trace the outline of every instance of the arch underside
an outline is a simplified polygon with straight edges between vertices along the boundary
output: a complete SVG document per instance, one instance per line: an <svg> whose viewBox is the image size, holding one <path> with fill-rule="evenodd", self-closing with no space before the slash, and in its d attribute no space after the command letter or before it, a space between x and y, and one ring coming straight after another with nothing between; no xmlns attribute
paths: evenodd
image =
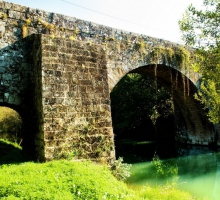
<svg viewBox="0 0 220 200"><path fill-rule="evenodd" d="M207 145L214 142L215 138L213 127L208 120L206 113L202 106L199 102L195 100L194 95L198 90L194 84L183 74L177 70L168 66L160 64L154 65L155 64L136 68L128 73L137 73L148 76L155 80L159 84L161 84L166 90L170 92L174 101L174 112L177 129L176 134L176 141L192 144L198 144Z"/></svg>

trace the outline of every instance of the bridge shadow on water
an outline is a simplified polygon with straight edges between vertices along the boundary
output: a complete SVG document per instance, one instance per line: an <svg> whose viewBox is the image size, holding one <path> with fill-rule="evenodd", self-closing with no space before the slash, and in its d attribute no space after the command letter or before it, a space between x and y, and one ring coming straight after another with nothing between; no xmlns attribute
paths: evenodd
<svg viewBox="0 0 220 200"><path fill-rule="evenodd" d="M152 161L153 160L155 156L157 156L162 160L185 157L189 156L206 155L204 154L215 153L220 152L220 147L216 148L217 147L198 145L181 144L173 140L165 139L161 141L149 141L151 140L145 141L138 141L131 139L122 139L115 142L116 150L116 158L123 157L124 162L129 163L135 163Z"/></svg>

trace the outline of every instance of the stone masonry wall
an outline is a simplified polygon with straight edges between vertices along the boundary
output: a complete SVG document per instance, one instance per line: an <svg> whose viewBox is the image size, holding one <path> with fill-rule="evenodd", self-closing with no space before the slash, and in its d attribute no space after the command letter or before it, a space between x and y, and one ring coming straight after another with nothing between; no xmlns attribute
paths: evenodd
<svg viewBox="0 0 220 200"><path fill-rule="evenodd" d="M111 123L109 93L107 82L106 56L101 48L94 45L103 43L103 37L97 37L97 34L109 32L109 28L104 28L100 25L97 25L70 17L30 8L2 1L0 1L0 34L1 62L0 66L1 78L1 97L0 102L12 105L11 107L17 106L25 116L24 122L28 128L24 138L26 152L30 152L40 161L70 156L70 154L79 158L110 159L114 157L114 149L112 128ZM41 36L29 36L27 35L38 34L49 34L42 43ZM86 29L89 27L95 30L93 35L88 35ZM74 46L75 40L84 41L82 44L78 43ZM85 37L94 38L94 42L91 42ZM66 39L70 41L64 45ZM8 67L10 72L5 72ZM83 33L78 34L78 30ZM97 53L101 56L97 58ZM103 58L104 63L100 63ZM75 50L71 50L73 46ZM20 92L21 88L24 92Z"/></svg>
<svg viewBox="0 0 220 200"><path fill-rule="evenodd" d="M37 69L42 71L42 101L44 121L43 127L45 147L45 156L47 160L67 157L71 154L77 158L87 158L107 161L106 160L114 158L114 145L111 119L109 90L107 81L106 54L102 47L98 45L89 45L83 42L79 42L63 39L54 39L44 35L40 35L42 50L42 54L41 69Z"/></svg>

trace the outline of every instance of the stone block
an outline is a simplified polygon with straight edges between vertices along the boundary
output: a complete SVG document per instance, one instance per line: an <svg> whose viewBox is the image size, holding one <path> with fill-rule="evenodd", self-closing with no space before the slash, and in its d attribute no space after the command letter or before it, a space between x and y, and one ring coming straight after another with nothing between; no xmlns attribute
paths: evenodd
<svg viewBox="0 0 220 200"><path fill-rule="evenodd" d="M21 13L20 12L14 11L9 10L9 17L15 19L19 20L21 17Z"/></svg>
<svg viewBox="0 0 220 200"><path fill-rule="evenodd" d="M4 8L6 9L10 9L12 6L12 4L8 2L4 2Z"/></svg>
<svg viewBox="0 0 220 200"><path fill-rule="evenodd" d="M0 38L3 38L5 34L5 24L2 22L0 22Z"/></svg>

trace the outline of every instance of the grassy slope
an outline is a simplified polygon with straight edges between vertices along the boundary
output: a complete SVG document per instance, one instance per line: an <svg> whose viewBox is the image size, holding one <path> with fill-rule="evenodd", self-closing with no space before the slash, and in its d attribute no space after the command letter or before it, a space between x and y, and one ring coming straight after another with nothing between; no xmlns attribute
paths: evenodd
<svg viewBox="0 0 220 200"><path fill-rule="evenodd" d="M94 164L90 162L76 162L61 160L59 161L55 161L44 163L22 162L19 164L8 164L0 165L0 199L6 199L10 200L17 199L61 200L70 200L74 199L91 200L95 199L99 200L103 199L116 200L120 199L137 200L149 199L156 200L163 200L167 199L172 200L188 200L193 199L190 194L177 190L173 187L170 186L154 188L148 187L135 188L130 188L124 183L118 180L114 177L106 166Z"/></svg>
<svg viewBox="0 0 220 200"><path fill-rule="evenodd" d="M77 199L115 199L121 199L126 196L128 197L131 193L125 184L116 180L107 169L103 168L103 166L95 165L89 162L54 161L42 164L30 163L25 163L18 165L3 166L0 170L0 198L6 197L8 195L21 198L30 199L58 199L62 200ZM132 199L131 197L126 199Z"/></svg>
<svg viewBox="0 0 220 200"><path fill-rule="evenodd" d="M3 164L8 164L15 163L24 162L28 160L29 159L25 157L22 152L22 149L18 144L14 143L1 139L0 140L0 165Z"/></svg>

